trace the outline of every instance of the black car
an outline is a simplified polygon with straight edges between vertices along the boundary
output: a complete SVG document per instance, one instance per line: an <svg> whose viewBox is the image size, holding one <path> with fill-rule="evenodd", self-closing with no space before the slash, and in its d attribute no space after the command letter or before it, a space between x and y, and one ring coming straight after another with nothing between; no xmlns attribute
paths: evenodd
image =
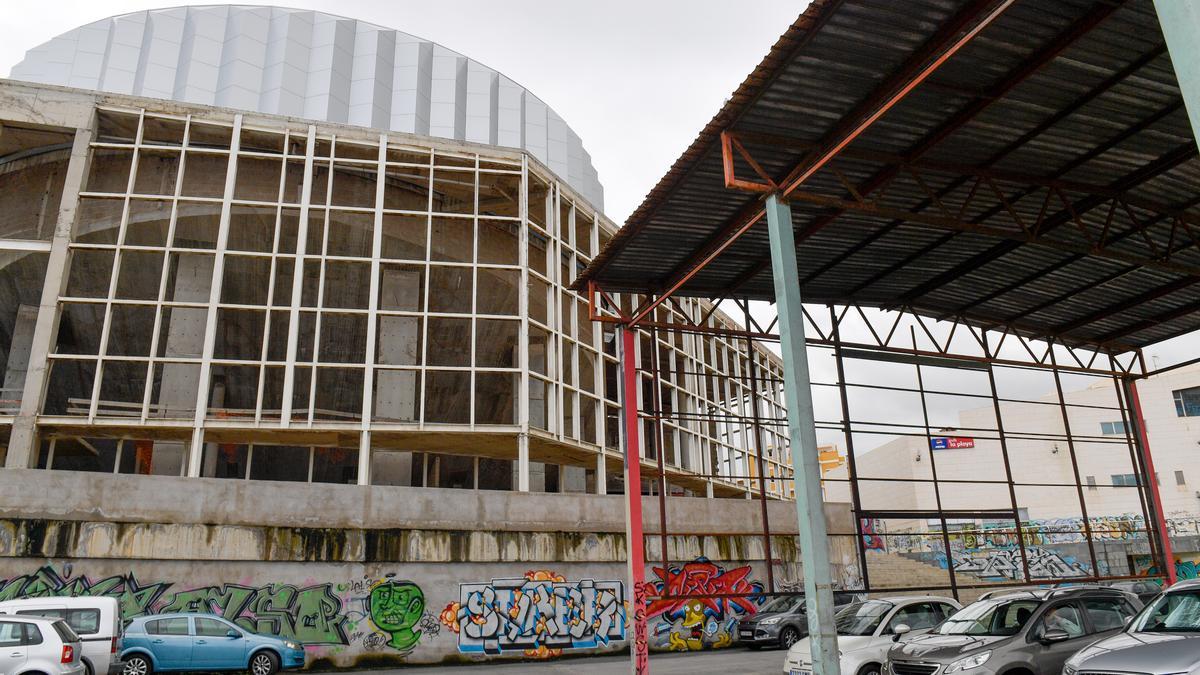
<svg viewBox="0 0 1200 675"><path fill-rule="evenodd" d="M804 595L778 596L770 600L753 615L742 620L738 624L737 637L738 644L744 645L751 649L757 649L764 646L776 646L786 649L799 640L808 635L808 629ZM834 592L835 611L858 600L858 594L847 592Z"/></svg>

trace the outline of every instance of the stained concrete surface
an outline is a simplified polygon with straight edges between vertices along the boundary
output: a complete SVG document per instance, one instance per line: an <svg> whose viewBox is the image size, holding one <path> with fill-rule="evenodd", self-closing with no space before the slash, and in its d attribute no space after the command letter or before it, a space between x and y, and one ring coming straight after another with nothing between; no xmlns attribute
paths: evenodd
<svg viewBox="0 0 1200 675"><path fill-rule="evenodd" d="M737 648L695 654L663 653L651 655L651 675L695 675L713 673L725 675L755 675L764 674L777 675L782 672L786 652L779 650L752 651ZM433 666L398 669L352 671L379 675L483 675L487 673L534 673L538 675L624 675L630 672L629 656L623 655L583 658L571 658L544 662L490 663L456 666Z"/></svg>

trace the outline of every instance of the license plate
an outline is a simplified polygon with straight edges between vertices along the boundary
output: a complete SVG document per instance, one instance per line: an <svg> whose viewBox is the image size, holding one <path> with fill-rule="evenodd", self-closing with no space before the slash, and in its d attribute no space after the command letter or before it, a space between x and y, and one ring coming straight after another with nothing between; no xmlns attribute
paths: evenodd
<svg viewBox="0 0 1200 675"><path fill-rule="evenodd" d="M805 669L792 669L788 675L812 675L812 671Z"/></svg>
<svg viewBox="0 0 1200 675"><path fill-rule="evenodd" d="M740 631L740 635L744 637L748 637L753 635L753 632L749 630L742 630L744 631Z"/></svg>

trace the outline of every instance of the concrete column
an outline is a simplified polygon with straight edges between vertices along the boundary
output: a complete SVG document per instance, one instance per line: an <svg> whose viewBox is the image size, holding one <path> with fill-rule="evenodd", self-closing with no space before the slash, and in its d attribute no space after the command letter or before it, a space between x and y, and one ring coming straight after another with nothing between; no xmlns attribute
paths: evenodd
<svg viewBox="0 0 1200 675"><path fill-rule="evenodd" d="M358 485L370 485L371 477L371 432L368 430L363 430L360 434L359 459L356 481Z"/></svg>
<svg viewBox="0 0 1200 675"><path fill-rule="evenodd" d="M37 306L29 305L19 305L16 315L4 378L3 388L5 397L23 390L27 372L38 311Z"/></svg>
<svg viewBox="0 0 1200 675"><path fill-rule="evenodd" d="M833 602L827 526L823 507L813 405L792 218L790 206L771 194L766 204L772 268L779 319L790 447L793 467L806 603L815 675L840 675L836 628L833 619Z"/></svg>
<svg viewBox="0 0 1200 675"><path fill-rule="evenodd" d="M392 371L378 370L379 385L374 392L375 418L387 420L416 421L418 407L417 385L419 373L415 371ZM421 326L419 318L404 316L382 316L378 318L378 363L418 365L420 359L420 343ZM380 293L384 301L381 305L386 308L405 307L417 307L421 291L421 274L415 270L385 269L380 274Z"/></svg>
<svg viewBox="0 0 1200 675"><path fill-rule="evenodd" d="M1154 4L1192 127L1194 136L1200 139L1200 4L1192 0L1154 0Z"/></svg>
<svg viewBox="0 0 1200 675"><path fill-rule="evenodd" d="M35 439L35 418L40 409L48 377L48 358L58 331L59 314L57 310L57 299L65 289L68 272L69 244L74 229L79 196L87 171L89 160L89 145L95 132L90 128L76 130L70 157L64 180L63 192L51 244L44 283L33 333L19 412L13 423L5 466L11 468L30 468L36 456L33 448Z"/></svg>
<svg viewBox="0 0 1200 675"><path fill-rule="evenodd" d="M163 347L163 354L168 357L196 357L203 352L207 315L205 310L197 308L172 308L167 328L166 343ZM213 257L206 255L185 255L178 257L172 298L180 302L206 303L209 299L213 277ZM199 371L193 364L163 364L162 383L156 404L170 411L191 410L196 403L196 394L199 384Z"/></svg>
<svg viewBox="0 0 1200 675"><path fill-rule="evenodd" d="M529 435L525 433L518 434L518 460L516 466L516 478L517 490L523 492L529 492L531 489L531 470L529 458ZM544 491L544 475L543 473L542 488Z"/></svg>
<svg viewBox="0 0 1200 675"><path fill-rule="evenodd" d="M604 454L602 452L597 455L595 479L596 481L596 495L607 495L607 482L606 463Z"/></svg>

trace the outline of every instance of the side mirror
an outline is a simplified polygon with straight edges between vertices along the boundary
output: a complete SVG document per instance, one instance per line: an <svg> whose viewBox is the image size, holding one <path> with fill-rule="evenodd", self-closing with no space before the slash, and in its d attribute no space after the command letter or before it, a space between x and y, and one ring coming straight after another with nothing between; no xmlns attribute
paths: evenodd
<svg viewBox="0 0 1200 675"><path fill-rule="evenodd" d="M1058 629L1053 629L1045 632L1039 641L1045 644L1051 644L1065 641L1070 639L1070 635L1066 631Z"/></svg>
<svg viewBox="0 0 1200 675"><path fill-rule="evenodd" d="M897 641L904 635L912 631L911 627L908 624L903 623L896 625L893 629L893 642Z"/></svg>
<svg viewBox="0 0 1200 675"><path fill-rule="evenodd" d="M229 638L234 638L234 639L242 637L241 633L237 631L231 629L227 631L226 636Z"/></svg>

